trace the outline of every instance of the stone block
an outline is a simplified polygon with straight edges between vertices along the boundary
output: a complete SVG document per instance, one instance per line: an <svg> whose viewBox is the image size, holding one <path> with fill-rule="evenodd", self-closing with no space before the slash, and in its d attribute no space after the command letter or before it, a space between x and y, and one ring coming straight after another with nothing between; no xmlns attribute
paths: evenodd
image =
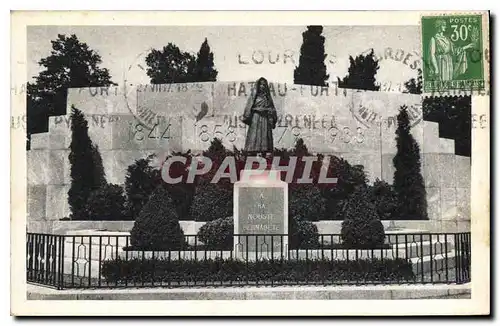
<svg viewBox="0 0 500 326"><path fill-rule="evenodd" d="M422 144L424 154L431 153L439 153L440 151L439 125L437 122L423 121L423 146Z"/></svg>
<svg viewBox="0 0 500 326"><path fill-rule="evenodd" d="M74 106L85 114L125 114L136 107L136 93L137 87L128 87L124 90L124 86L112 86L110 87L95 87L71 88L68 90L67 103L67 113L71 112L71 107Z"/></svg>
<svg viewBox="0 0 500 326"><path fill-rule="evenodd" d="M457 209L456 192L456 188L446 188L442 187L441 190L441 220L456 220L458 212Z"/></svg>
<svg viewBox="0 0 500 326"><path fill-rule="evenodd" d="M440 138L439 141L440 141L439 145L440 149L440 153L445 153L454 154L455 152L455 141L454 139Z"/></svg>
<svg viewBox="0 0 500 326"><path fill-rule="evenodd" d="M54 116L49 117L49 135L50 149L56 150L59 149L68 149L70 145L71 141L71 125L70 114L66 114L68 115Z"/></svg>
<svg viewBox="0 0 500 326"><path fill-rule="evenodd" d="M382 174L381 167L382 166L381 159L379 152L374 152L370 153L342 153L340 156L348 161L351 165L363 165L366 175L370 182L374 182L377 178L380 179L382 178Z"/></svg>
<svg viewBox="0 0 500 326"><path fill-rule="evenodd" d="M456 232L471 232L471 221L469 220L465 220L461 221L457 221L455 230L453 231Z"/></svg>
<svg viewBox="0 0 500 326"><path fill-rule="evenodd" d="M129 165L133 164L136 160L141 158L145 158L149 155L155 153L155 151L122 150L112 150L108 151L102 151L101 154L106 175L107 182L115 184L124 184L125 180L126 172Z"/></svg>
<svg viewBox="0 0 500 326"><path fill-rule="evenodd" d="M157 115L165 117L192 116L201 119L206 116L211 116L215 114L213 102L214 83L179 83L175 84L145 85L137 89L137 117L145 123L146 116L141 116L147 112L151 112Z"/></svg>
<svg viewBox="0 0 500 326"><path fill-rule="evenodd" d="M435 187L426 187L427 208L428 216L429 220L441 220L441 188Z"/></svg>
<svg viewBox="0 0 500 326"><path fill-rule="evenodd" d="M47 133L42 133L32 134L31 137L30 149L33 150L47 149L51 146L50 145L49 133L45 132Z"/></svg>
<svg viewBox="0 0 500 326"><path fill-rule="evenodd" d="M44 220L46 217L46 211L47 189L47 185L42 185L36 184L38 185L28 185L27 190L27 208L28 220Z"/></svg>
<svg viewBox="0 0 500 326"><path fill-rule="evenodd" d="M421 161L422 163L422 167L421 171L423 171L423 175L426 188L429 187L438 187L441 185L440 180L440 172L441 162L445 162L440 160L440 154L430 153L424 153Z"/></svg>
<svg viewBox="0 0 500 326"><path fill-rule="evenodd" d="M457 213L457 219L460 220L470 220L471 218L471 212L470 208L471 196L470 188L456 188Z"/></svg>
<svg viewBox="0 0 500 326"><path fill-rule="evenodd" d="M182 149L182 135L183 137L182 117L158 117L154 124L146 125L143 124L132 115L124 115L120 117L120 121L114 124L112 128L112 135L108 136L112 139L111 149L122 150L173 150L178 151Z"/></svg>
<svg viewBox="0 0 500 326"><path fill-rule="evenodd" d="M246 136L246 125L240 121L238 115L217 115L204 118L202 121L195 122L195 120L183 119L182 124L183 137L182 142L183 151L186 151L190 149L200 151L208 149L212 140L216 138L220 139L226 148L231 149L235 146L240 150L244 148Z"/></svg>
<svg viewBox="0 0 500 326"><path fill-rule="evenodd" d="M383 153L396 153L395 138L395 133L397 126L397 115L401 106L406 105L409 109L410 124L415 127L421 119L422 113L419 96L401 96L401 94L364 91L352 91L353 102L351 110L352 116L360 123L369 128L376 128L379 134L378 138L381 139L381 149ZM417 141L420 141L420 137L416 137Z"/></svg>
<svg viewBox="0 0 500 326"><path fill-rule="evenodd" d="M382 154L381 159L382 180L383 180L391 184L393 183L393 179L395 170L393 162L394 155L392 154Z"/></svg>
<svg viewBox="0 0 500 326"><path fill-rule="evenodd" d="M47 184L50 178L50 155L48 150L42 149L36 150L32 149L27 152L27 183L30 185L36 185Z"/></svg>
<svg viewBox="0 0 500 326"><path fill-rule="evenodd" d="M460 232L458 228L458 222L455 220L441 220L439 224L440 225L440 229L436 232L447 233Z"/></svg>
<svg viewBox="0 0 500 326"><path fill-rule="evenodd" d="M471 159L470 157L455 155L455 175L456 187L467 188L471 189Z"/></svg>
<svg viewBox="0 0 500 326"><path fill-rule="evenodd" d="M49 153L49 164L47 168L49 172L47 183L50 184L64 184L70 182L70 175L69 154L69 150L51 150Z"/></svg>
<svg viewBox="0 0 500 326"><path fill-rule="evenodd" d="M447 188L455 187L456 184L455 179L455 154L439 154L439 162L438 169L440 180L440 186Z"/></svg>
<svg viewBox="0 0 500 326"><path fill-rule="evenodd" d="M430 299L434 298L436 299L448 295L448 287L434 287L420 285L420 286L409 289L402 288L398 290L392 290L392 299L396 300L411 299Z"/></svg>
<svg viewBox="0 0 500 326"><path fill-rule="evenodd" d="M70 210L68 202L68 191L71 185L47 185L47 193L46 216L47 220L58 220L65 217L68 217L70 213Z"/></svg>

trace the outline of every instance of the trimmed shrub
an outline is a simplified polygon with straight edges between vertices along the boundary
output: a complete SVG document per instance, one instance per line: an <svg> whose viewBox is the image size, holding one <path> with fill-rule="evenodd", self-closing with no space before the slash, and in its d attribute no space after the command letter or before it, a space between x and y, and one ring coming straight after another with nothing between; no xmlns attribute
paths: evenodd
<svg viewBox="0 0 500 326"><path fill-rule="evenodd" d="M290 249L303 249L320 248L319 235L317 226L310 221L304 219L299 216L295 216L289 220L289 245Z"/></svg>
<svg viewBox="0 0 500 326"><path fill-rule="evenodd" d="M344 261L340 260L264 260L254 261L211 259L198 261L194 260L138 259L124 260L120 258L114 260L107 260L103 262L101 273L107 282L121 284L126 283L141 283L145 280L166 284L182 283L195 281L199 284L211 285L222 282L230 282L236 284L243 284L256 281L292 283L301 282L321 282L331 284L382 283L397 283L414 281L415 277L412 268L411 261L404 259L377 259Z"/></svg>
<svg viewBox="0 0 500 326"><path fill-rule="evenodd" d="M341 238L343 243L346 247L357 248L378 248L384 245L385 233L383 225L380 220L375 207L369 199L367 191L357 191L347 202L345 210L346 214L345 219L342 223L341 232Z"/></svg>
<svg viewBox="0 0 500 326"><path fill-rule="evenodd" d="M122 187L114 184L107 184L92 192L89 197L86 204L85 211L90 220L123 220L123 214L125 199Z"/></svg>
<svg viewBox="0 0 500 326"><path fill-rule="evenodd" d="M147 157L137 160L127 168L127 172L125 180L125 189L127 197L125 206L124 215L127 220L135 220L139 214L151 195L158 185L162 182L161 179L159 170L153 168L150 164L154 156L153 154Z"/></svg>
<svg viewBox="0 0 500 326"><path fill-rule="evenodd" d="M218 250L232 250L233 246L234 224L233 217L227 217L225 218L221 218L208 222L200 228L198 235L201 241L206 244L207 249ZM319 235L316 225L309 221L301 219L300 217L290 218L289 227L289 245L290 249L294 249L298 248L303 249L320 248Z"/></svg>
<svg viewBox="0 0 500 326"><path fill-rule="evenodd" d="M206 183L197 185L196 190L191 208L191 212L190 214L192 220L199 221L212 221L222 217L232 216L233 212L233 189L225 186L211 183Z"/></svg>
<svg viewBox="0 0 500 326"><path fill-rule="evenodd" d="M397 213L398 204L397 199L396 193L394 192L393 187L386 182L381 180L377 179L372 186L369 187L369 194L370 200L375 206L378 215L381 220L392 220L398 218Z"/></svg>
<svg viewBox="0 0 500 326"><path fill-rule="evenodd" d="M337 184L333 187L322 190L324 196L326 200L325 207L325 218L332 220L343 220L346 214L344 210L347 202L352 195L354 193L358 190L366 189L368 180L364 171L364 167L361 165L351 165L344 159L333 156L330 159L328 171L328 176L337 177Z"/></svg>
<svg viewBox="0 0 500 326"><path fill-rule="evenodd" d="M183 231L180 226L175 208L166 190L163 186L158 186L138 216L131 231L131 244L134 249L141 250L174 250L182 248L185 244Z"/></svg>
<svg viewBox="0 0 500 326"><path fill-rule="evenodd" d="M232 217L228 217L224 218L219 218L214 220L207 223L201 227L198 233L199 239L206 245L207 249L222 250L232 250L233 246L234 223Z"/></svg>
<svg viewBox="0 0 500 326"><path fill-rule="evenodd" d="M312 221L316 221L324 219L325 211L325 200L321 193L321 191L316 185L310 184L299 184L288 188L289 196L288 206L289 208L289 216L301 216L305 220Z"/></svg>

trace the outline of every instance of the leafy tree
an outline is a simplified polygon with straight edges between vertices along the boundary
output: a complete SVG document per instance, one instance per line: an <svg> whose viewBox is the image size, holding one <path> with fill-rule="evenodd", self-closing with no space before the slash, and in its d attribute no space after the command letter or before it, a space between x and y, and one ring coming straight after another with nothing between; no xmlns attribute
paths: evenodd
<svg viewBox="0 0 500 326"><path fill-rule="evenodd" d="M218 73L214 66L214 56L210 49L206 37L195 57L188 52L181 51L175 44L169 43L160 50L152 49L150 53L146 56L146 63L148 67L147 74L150 78L152 84L179 83L202 82L215 81Z"/></svg>
<svg viewBox="0 0 500 326"><path fill-rule="evenodd" d="M86 212L90 220L123 220L122 216L124 207L125 198L123 194L123 190L121 186L113 184L106 184L91 193L86 204Z"/></svg>
<svg viewBox="0 0 500 326"><path fill-rule="evenodd" d="M33 83L29 83L27 87L27 128L28 135L35 133L44 132L48 131L48 116L61 115L66 114L66 107L67 89L71 87L94 87L116 85L111 79L108 69L98 67L102 62L101 56L95 51L89 48L87 44L79 41L76 35L67 36L59 33L57 39L52 41L52 50L49 56L40 60L38 64L44 68L35 79Z"/></svg>
<svg viewBox="0 0 500 326"><path fill-rule="evenodd" d="M418 72L418 74L417 79L413 78L404 83L406 90L405 92L412 94L421 94L422 92L422 71L419 67Z"/></svg>
<svg viewBox="0 0 500 326"><path fill-rule="evenodd" d="M195 77L197 82L203 82L216 81L218 72L214 67L214 54L210 51L210 47L208 44L207 38L205 38L197 55L196 62L195 73Z"/></svg>
<svg viewBox="0 0 500 326"><path fill-rule="evenodd" d="M324 47L325 37L321 35L323 28L322 26L307 26L307 30L302 33L303 41L300 51L299 64L294 71L294 83L297 84L324 86L328 85L327 81L330 77L326 72L326 67L324 63L326 56Z"/></svg>
<svg viewBox="0 0 500 326"><path fill-rule="evenodd" d="M146 58L146 63L148 67L147 74L150 78L152 84L179 83L186 83L194 81L196 62L195 57L189 53L181 51L177 46L172 43L169 43L160 50L152 49Z"/></svg>
<svg viewBox="0 0 500 326"><path fill-rule="evenodd" d="M71 128L72 138L70 146L69 160L71 169L71 185L68 194L68 200L71 211L71 219L77 220L84 219L89 219L85 212L85 206L91 192L102 186L105 179L102 168L102 161L97 149L93 144L88 134L88 124L82 112L72 106L71 121Z"/></svg>
<svg viewBox="0 0 500 326"><path fill-rule="evenodd" d="M125 179L125 183L126 201L125 205L124 216L126 219L133 220L138 216L143 207L148 201L150 196L160 183L161 181L160 171L152 167L150 163L154 155L151 155L146 158L139 159L127 168L127 173Z"/></svg>
<svg viewBox="0 0 500 326"><path fill-rule="evenodd" d="M341 88L345 88L366 90L379 91L380 86L376 84L376 75L379 68L378 60L376 58L372 48L371 52L365 55L361 54L354 59L351 55L349 58L350 66L348 69L348 73L342 80L338 77L338 86Z"/></svg>
<svg viewBox="0 0 500 326"><path fill-rule="evenodd" d="M393 159L393 163L395 168L393 185L398 199L398 208L397 212L400 219L412 219L416 220L427 219L427 206L425 185L421 171L421 162L419 148L418 144L410 132L409 118L407 110L404 105L397 116L398 126L396 132L397 153Z"/></svg>
<svg viewBox="0 0 500 326"><path fill-rule="evenodd" d="M138 250L175 250L180 249L185 245L184 234L179 222L175 208L164 186L160 185L155 190L148 201L139 214L134 223L131 233L131 245Z"/></svg>

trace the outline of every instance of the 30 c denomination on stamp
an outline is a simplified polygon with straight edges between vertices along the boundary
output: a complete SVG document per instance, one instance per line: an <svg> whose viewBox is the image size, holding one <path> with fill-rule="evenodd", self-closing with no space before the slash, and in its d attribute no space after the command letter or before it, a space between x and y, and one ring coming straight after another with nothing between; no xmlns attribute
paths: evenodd
<svg viewBox="0 0 500 326"><path fill-rule="evenodd" d="M421 31L424 89L425 93L438 91L439 92L453 90L484 90L485 87L482 20L482 15L443 15L439 16L421 16Z"/></svg>

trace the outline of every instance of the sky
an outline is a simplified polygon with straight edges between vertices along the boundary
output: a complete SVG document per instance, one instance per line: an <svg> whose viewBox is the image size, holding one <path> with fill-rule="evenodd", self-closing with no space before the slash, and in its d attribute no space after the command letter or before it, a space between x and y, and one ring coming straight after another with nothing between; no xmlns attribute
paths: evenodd
<svg viewBox="0 0 500 326"><path fill-rule="evenodd" d="M51 54L51 40L57 39L57 34L76 34L79 39L101 55L103 61L101 67L109 68L113 81L121 85L125 79L131 84L149 83L149 78L146 74L145 56L151 48L159 49L171 42L178 46L181 50L196 53L206 37L213 53L219 81L245 81L255 80L262 76L271 81L282 82L293 82L293 71L298 62L303 33L307 26L140 26L30 26L27 31L28 81L41 70L38 60ZM409 66L420 56L420 38L418 26L324 26L323 34L325 38L326 66L332 82L346 75L349 65L349 56L356 56L373 48L378 56L382 57L376 79L381 83L396 85L400 84L415 76L417 72ZM387 53L387 59L383 58Z"/></svg>

